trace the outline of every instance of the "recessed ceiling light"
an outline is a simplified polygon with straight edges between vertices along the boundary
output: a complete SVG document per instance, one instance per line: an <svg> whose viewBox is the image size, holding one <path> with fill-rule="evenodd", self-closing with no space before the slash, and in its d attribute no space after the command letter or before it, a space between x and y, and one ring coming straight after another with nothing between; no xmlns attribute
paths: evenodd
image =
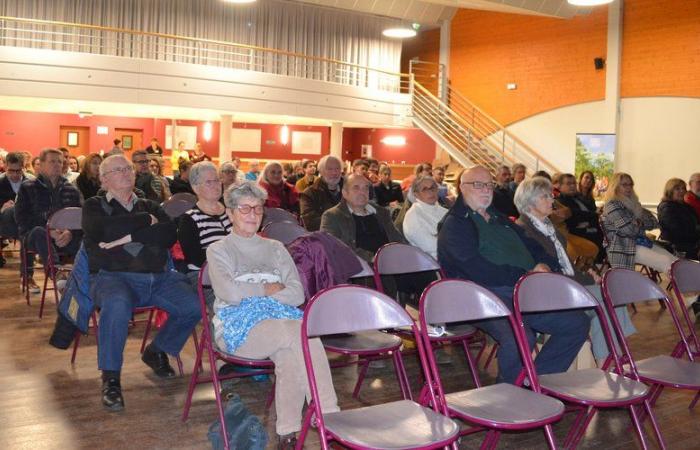
<svg viewBox="0 0 700 450"><path fill-rule="evenodd" d="M254 3L257 0L222 0L227 3L242 4Z"/></svg>
<svg viewBox="0 0 700 450"><path fill-rule="evenodd" d="M408 38L415 37L417 33L414 29L409 28L405 27L397 27L393 28L385 29L382 33L384 36L392 38Z"/></svg>
<svg viewBox="0 0 700 450"><path fill-rule="evenodd" d="M572 5L579 6L595 6L607 4L612 3L613 0L568 0L568 3Z"/></svg>

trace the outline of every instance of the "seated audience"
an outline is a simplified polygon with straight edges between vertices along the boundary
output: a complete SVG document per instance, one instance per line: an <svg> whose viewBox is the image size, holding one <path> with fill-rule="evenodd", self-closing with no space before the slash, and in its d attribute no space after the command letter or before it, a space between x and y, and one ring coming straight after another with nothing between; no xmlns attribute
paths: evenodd
<svg viewBox="0 0 700 450"><path fill-rule="evenodd" d="M400 184L403 192L406 193L409 189L416 177L420 175L425 176L432 176L432 164L426 162L418 164L414 167L414 172L410 175L402 180Z"/></svg>
<svg viewBox="0 0 700 450"><path fill-rule="evenodd" d="M388 207L397 208L404 200L403 193L399 184L391 180L392 169L387 165L383 165L379 170L379 183L374 186L377 204L384 207Z"/></svg>
<svg viewBox="0 0 700 450"><path fill-rule="evenodd" d="M369 166L367 176L373 186L380 182L380 178L379 173L380 165L377 160L372 158L368 158L367 161Z"/></svg>
<svg viewBox="0 0 700 450"><path fill-rule="evenodd" d="M512 172L512 179L508 185L512 192L514 193L518 186L520 182L524 181L526 174L526 168L524 164L520 163L517 163L512 166L511 174Z"/></svg>
<svg viewBox="0 0 700 450"><path fill-rule="evenodd" d="M415 201L405 215L402 226L404 235L410 244L416 246L437 259L437 230L438 224L443 218L448 210L440 205L438 201L438 184L432 177L420 176L415 179L411 189L414 195Z"/></svg>
<svg viewBox="0 0 700 450"><path fill-rule="evenodd" d="M163 192L163 184L160 178L154 175L149 168L149 160L145 151L141 150L136 150L131 156L132 161L135 169L135 187L143 192L147 199L160 203L164 197Z"/></svg>
<svg viewBox="0 0 700 450"><path fill-rule="evenodd" d="M74 156L70 155L68 159L69 164L69 168L72 173L78 173L79 175L80 169L80 163L78 159Z"/></svg>
<svg viewBox="0 0 700 450"><path fill-rule="evenodd" d="M432 175L438 187L438 200L440 204L446 208L451 207L454 203L455 198L456 200L456 193L453 185L444 182L445 176L445 167L435 167L433 170Z"/></svg>
<svg viewBox="0 0 700 450"><path fill-rule="evenodd" d="M249 170L245 175L245 179L251 181L255 181L257 180L259 175L260 175L259 165L259 161L255 160L251 160L249 164Z"/></svg>
<svg viewBox="0 0 700 450"><path fill-rule="evenodd" d="M495 179L496 185L493 194L493 200L492 204L495 209L507 217L518 217L519 213L513 201L514 192L511 188L511 174L510 167L503 165L498 168Z"/></svg>
<svg viewBox="0 0 700 450"><path fill-rule="evenodd" d="M161 157L156 154L149 154L148 157L149 161L148 165L149 169L153 176L160 180L162 188L162 198L161 202L168 200L171 196L170 186L170 182L168 178L163 175L163 165L164 163Z"/></svg>
<svg viewBox="0 0 700 450"><path fill-rule="evenodd" d="M403 238L393 225L388 211L382 207L369 203L369 194L370 182L364 175L352 174L346 178L342 188L342 199L339 204L324 212L321 219L320 230L331 234L349 246L359 256L367 262L371 262L376 252L381 246L390 242L404 242Z"/></svg>
<svg viewBox="0 0 700 450"><path fill-rule="evenodd" d="M694 173L690 178L688 185L689 189L684 198L685 202L692 207L695 212L697 218L700 223L700 173Z"/></svg>
<svg viewBox="0 0 700 450"><path fill-rule="evenodd" d="M193 164L204 161L211 161L211 157L203 151L201 143L197 142L194 149L190 159Z"/></svg>
<svg viewBox="0 0 700 450"><path fill-rule="evenodd" d="M594 189L596 182L595 175L590 171L583 171L580 175L577 189L580 195L582 200L585 204L588 210L593 211L597 211L597 208L594 196Z"/></svg>
<svg viewBox="0 0 700 450"><path fill-rule="evenodd" d="M123 155L115 155L105 159L100 167L100 180L107 194L88 198L83 209L84 244L88 257L90 276L90 295L100 309L98 333L98 367L102 372L102 403L108 410L117 411L124 408L120 379L124 349L134 307L154 306L168 313L168 320L142 354L142 359L161 379L175 376L166 354L178 355L202 316L195 291L185 275L168 269L169 250L177 238L176 225L155 201L137 198L134 192L135 175L133 167Z"/></svg>
<svg viewBox="0 0 700 450"><path fill-rule="evenodd" d="M122 142L120 139L116 138L113 141L113 145L112 149L108 152L106 156L116 155L120 154L124 154L124 150L119 146Z"/></svg>
<svg viewBox="0 0 700 450"><path fill-rule="evenodd" d="M312 185L316 178L316 162L312 160L305 160L302 164L302 168L304 173L303 177L299 178L294 185L297 193L301 193L302 192Z"/></svg>
<svg viewBox="0 0 700 450"><path fill-rule="evenodd" d="M600 252L602 249L603 236L599 225L599 218L595 208L595 203L591 209L590 202L581 194L576 189L576 178L571 174L562 174L559 178L559 188L560 194L556 199L571 211L571 216L565 222L567 228L569 233L592 242L598 247Z"/></svg>
<svg viewBox="0 0 700 450"><path fill-rule="evenodd" d="M57 210L68 207L81 207L80 193L75 186L70 183L62 175L64 164L63 153L55 149L43 149L40 155L40 171L37 178L24 181L19 188L14 212L19 234L28 250L38 253L42 260L46 263L49 251L46 235L46 225L49 217ZM55 252L60 248L61 254L72 256L77 253L81 239L81 233L58 229L51 232ZM28 287L31 293L39 293L39 288L33 280L33 255L29 254L27 262Z"/></svg>
<svg viewBox="0 0 700 450"><path fill-rule="evenodd" d="M40 172L39 168L40 166L40 158L41 157L37 156L31 159L31 166L32 170L31 172L33 176L38 176Z"/></svg>
<svg viewBox="0 0 700 450"><path fill-rule="evenodd" d="M99 154L94 153L87 156L79 175L76 180L76 185L81 194L83 199L86 200L96 195L101 187L99 177L99 167L103 159Z"/></svg>
<svg viewBox="0 0 700 450"><path fill-rule="evenodd" d="M526 236L536 241L549 256L556 259L561 269L561 273L575 280L586 287L602 305L603 300L600 288L601 279L596 272L589 268L587 272L578 271L566 251L566 237L557 231L549 218L553 207L552 184L544 177L535 177L529 180L522 181L515 193L514 200L520 214L516 223L522 228ZM609 353L605 337L595 312L591 310L585 310L592 320L590 333L592 352L599 365L603 363ZM636 332L625 306L616 308L616 315L626 337Z"/></svg>
<svg viewBox="0 0 700 450"><path fill-rule="evenodd" d="M301 313L296 307L304 302L304 291L294 262L282 243L257 235L263 217L266 192L253 182L247 182L239 186L230 187L225 194L226 212L232 225L232 233L209 246L207 252L208 268L215 297L213 322L215 342L220 349L240 357L256 359L270 358L275 364L276 381L275 386L276 429L279 449L293 449L296 442L296 433L301 429L302 413L306 398L310 398L301 346ZM313 339L309 342L322 408L325 412L338 411L337 400L333 387L328 361L320 339Z"/></svg>
<svg viewBox="0 0 700 450"><path fill-rule="evenodd" d="M175 177L170 184L170 190L172 194L183 193L189 193L194 194L191 184L189 180L189 172L192 166L192 162L188 160L180 163L179 168L179 175Z"/></svg>
<svg viewBox="0 0 700 450"><path fill-rule="evenodd" d="M282 164L283 173L283 177L287 183L292 185L296 185L296 182L301 178L297 174L295 169L295 165L300 165L307 160L304 160L300 163L298 162L294 165L289 162Z"/></svg>
<svg viewBox="0 0 700 450"><path fill-rule="evenodd" d="M676 257L646 237L645 232L658 227L658 221L652 214L641 205L634 190L634 183L630 175L618 172L614 174L605 193L603 211L601 218L608 243L606 249L609 262L613 268L622 268L634 270L635 264L641 264L653 268L659 272L668 274L671 266Z"/></svg>
<svg viewBox="0 0 700 450"><path fill-rule="evenodd" d="M197 273L206 260L206 248L211 244L225 237L231 231L231 224L224 207L220 200L222 193L222 184L217 172L216 165L207 161L194 164L190 170L190 182L197 196L197 202L194 207L181 216L178 227L178 240L181 246L187 266L187 270Z"/></svg>
<svg viewBox="0 0 700 450"><path fill-rule="evenodd" d="M71 156L68 149L64 147L60 147L58 150L62 153L63 157L63 161L62 176L67 179L69 183L73 183L79 174L78 172L71 169L71 164L70 160Z"/></svg>
<svg viewBox="0 0 700 450"><path fill-rule="evenodd" d="M244 174L236 168L235 164L231 161L227 161L222 164L219 169L219 176L221 180L222 186L222 193L226 191L231 185L236 184L242 184L245 180Z"/></svg>
<svg viewBox="0 0 700 450"><path fill-rule="evenodd" d="M557 258L552 258L537 244L491 206L495 184L488 170L478 165L464 172L460 177L460 195L444 219L438 234L438 259L448 277L471 280L491 290L512 308L513 287L520 277L530 271L561 271ZM535 342L535 331L551 336L536 358L535 364L539 374L565 372L576 357L589 332L590 320L583 311L567 311L541 314L527 314L523 317L531 349ZM510 326L504 319L479 322L477 326L492 336L500 345L498 352L499 382L513 383L522 369L522 364Z"/></svg>
<svg viewBox="0 0 700 450"><path fill-rule="evenodd" d="M342 177L342 162L337 158L330 155L323 156L318 164L319 177L317 177L313 184L303 192L299 196L301 216L305 227L308 231L318 231L320 227L322 214L327 210L338 204L342 197L341 191L343 182Z"/></svg>
<svg viewBox="0 0 700 450"><path fill-rule="evenodd" d="M23 154L17 152L9 152L6 157L6 169L4 174L0 175L0 235L4 238L11 238L15 239L19 238L18 228L15 219L15 203L21 185L27 178L24 172ZM4 258L0 254L0 262L4 263Z"/></svg>
<svg viewBox="0 0 700 450"><path fill-rule="evenodd" d="M299 204L298 195L294 187L285 181L282 175L282 166L279 162L273 161L269 161L265 166L258 180L258 184L268 193L265 205L267 207L284 209L295 213L299 213Z"/></svg>
<svg viewBox="0 0 700 450"><path fill-rule="evenodd" d="M661 203L657 206L659 224L661 230L660 239L669 242L672 246L674 251L688 259L698 259L698 249L700 245L700 229L695 212L691 206L683 201L687 193L685 181L677 178L672 178L666 183Z"/></svg>
<svg viewBox="0 0 700 450"><path fill-rule="evenodd" d="M160 157L164 156L163 155L163 150L160 146L157 138L153 137L150 141L150 146L145 149L148 155L156 155Z"/></svg>

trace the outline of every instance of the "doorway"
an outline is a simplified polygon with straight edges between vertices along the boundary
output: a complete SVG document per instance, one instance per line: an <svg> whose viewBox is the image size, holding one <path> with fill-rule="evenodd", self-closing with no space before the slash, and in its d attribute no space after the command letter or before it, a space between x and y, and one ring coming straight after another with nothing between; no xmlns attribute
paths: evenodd
<svg viewBox="0 0 700 450"><path fill-rule="evenodd" d="M135 129L115 128L115 138L122 140L121 147L127 153L131 151L136 150L143 149L142 136L143 132L142 129Z"/></svg>
<svg viewBox="0 0 700 450"><path fill-rule="evenodd" d="M60 126L60 146L68 149L70 154L74 156L87 155L90 153L90 144L89 146L90 131L90 127L70 126Z"/></svg>

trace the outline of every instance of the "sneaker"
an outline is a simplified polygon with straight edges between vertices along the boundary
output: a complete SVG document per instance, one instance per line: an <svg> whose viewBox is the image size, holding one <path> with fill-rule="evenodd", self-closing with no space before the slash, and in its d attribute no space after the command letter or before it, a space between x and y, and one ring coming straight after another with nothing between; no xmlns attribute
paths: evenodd
<svg viewBox="0 0 700 450"><path fill-rule="evenodd" d="M38 294L41 292L40 288L33 279L33 278L30 277L27 282L27 287L30 294Z"/></svg>
<svg viewBox="0 0 700 450"><path fill-rule="evenodd" d="M124 409L124 402L121 389L120 382L118 378L111 377L104 380L102 386L102 402L106 409L113 411L120 411Z"/></svg>

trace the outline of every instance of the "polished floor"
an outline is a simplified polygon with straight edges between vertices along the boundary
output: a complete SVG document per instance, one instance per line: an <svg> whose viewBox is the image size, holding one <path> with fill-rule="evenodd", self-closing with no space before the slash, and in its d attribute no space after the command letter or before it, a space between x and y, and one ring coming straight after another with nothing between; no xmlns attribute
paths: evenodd
<svg viewBox="0 0 700 450"><path fill-rule="evenodd" d="M6 267L0 270L0 449L163 449L208 448L207 429L217 416L211 385L202 385L197 389L189 420L185 424L180 419L190 373L193 365L194 345L188 341L183 354L186 376L164 381L157 379L140 360L138 352L144 325L136 325L129 334L122 377L126 409L118 413L105 412L100 402L100 378L96 366L96 348L93 336L83 339L75 365L70 365L70 352L55 349L47 344L56 315L52 302L43 319L38 319L39 295L32 296L32 304L28 307L20 293L16 259L11 259ZM700 405L692 412L687 408L693 396L690 392L666 390L656 406L657 417L670 449L700 449ZM641 333L631 339L636 354L641 357L670 352L677 338L667 311L661 310L655 301L640 306L633 319ZM400 394L390 367L371 369L358 402L350 396L356 377L356 369L349 367L334 370L334 379L342 408L399 399ZM628 414L623 411L605 411L594 419L579 448L590 449L626 449L641 448L629 426ZM265 413L264 402L271 383L243 380L236 386L247 406L262 418L270 433L274 437L274 412ZM452 364L442 366L448 390L460 390L470 386L464 358L455 351ZM498 448L529 449L546 448L542 431L503 436ZM553 427L560 444L573 420L569 415ZM406 357L407 364L414 391L418 386L417 368L414 357ZM478 448L483 435L475 435L463 439L460 448ZM305 448L319 449L317 437L312 434ZM493 368L481 375L486 382L493 380Z"/></svg>

